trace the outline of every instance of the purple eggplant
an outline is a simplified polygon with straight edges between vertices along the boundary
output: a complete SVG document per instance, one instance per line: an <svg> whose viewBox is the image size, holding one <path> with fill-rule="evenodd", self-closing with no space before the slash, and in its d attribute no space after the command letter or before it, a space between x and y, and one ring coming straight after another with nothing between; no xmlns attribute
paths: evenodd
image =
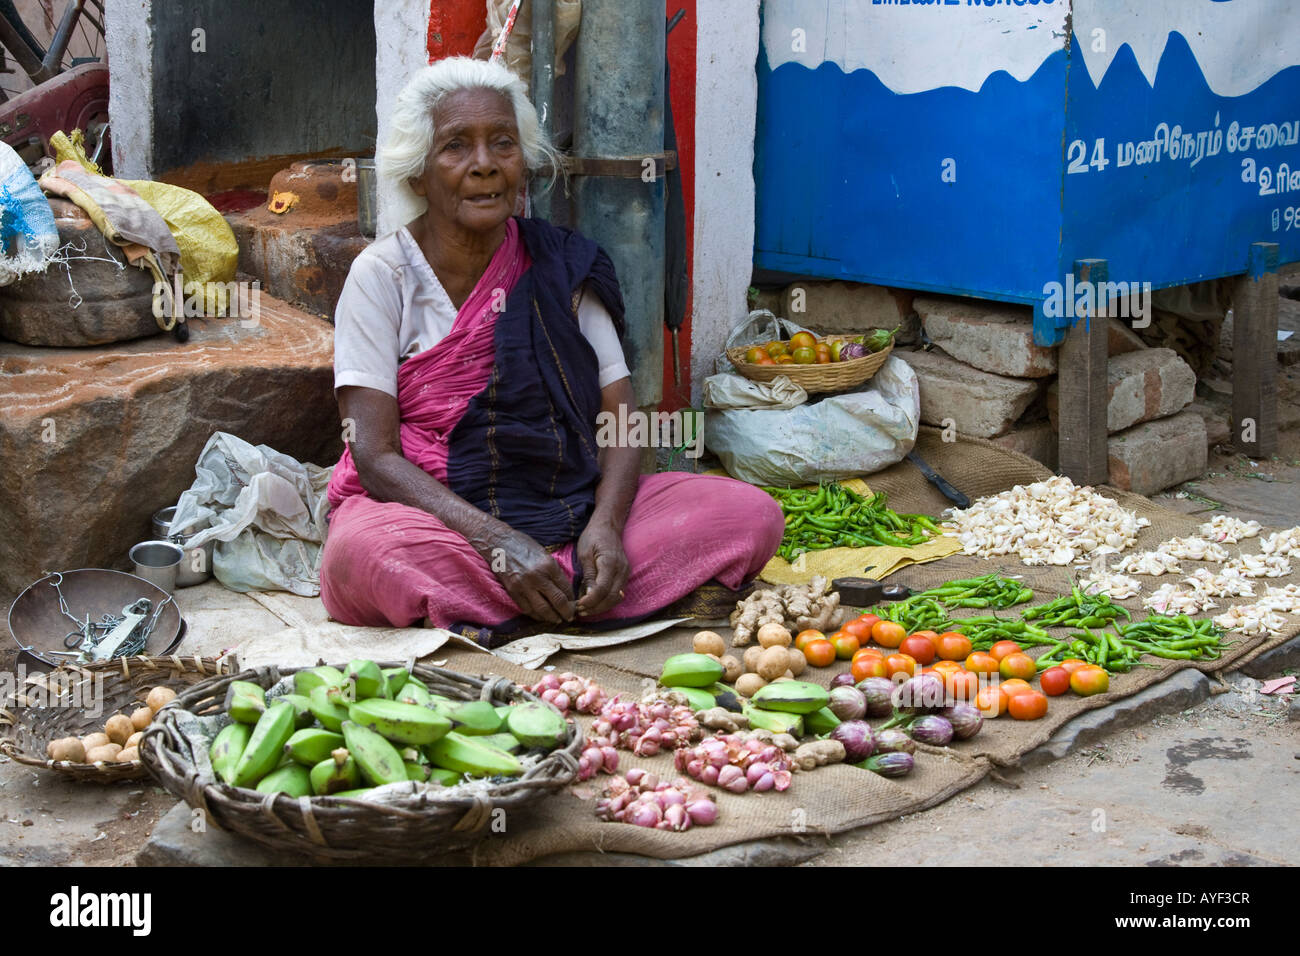
<svg viewBox="0 0 1300 956"><path fill-rule="evenodd" d="M875 750L876 754L900 752L909 754L915 751L916 742L903 731L894 728L875 732Z"/></svg>
<svg viewBox="0 0 1300 956"><path fill-rule="evenodd" d="M844 672L834 676L829 683L829 689L833 689L840 686L851 686L855 683L851 672Z"/></svg>
<svg viewBox="0 0 1300 956"><path fill-rule="evenodd" d="M858 690L862 692L866 700L866 717L887 717L893 713L892 695L894 691L894 684L890 679L883 677L869 677L855 685Z"/></svg>
<svg viewBox="0 0 1300 956"><path fill-rule="evenodd" d="M946 707L946 692L942 680L932 674L922 674L911 678L899 685L891 700L902 714L937 712Z"/></svg>
<svg viewBox="0 0 1300 956"><path fill-rule="evenodd" d="M867 702L863 693L854 687L850 686L840 686L830 689L828 709L842 721L858 721L865 715L867 708Z"/></svg>
<svg viewBox="0 0 1300 956"><path fill-rule="evenodd" d="M872 771L882 776L889 777L899 777L904 776L911 772L914 766L914 758L910 753L891 752L874 756L855 764L855 766Z"/></svg>
<svg viewBox="0 0 1300 956"><path fill-rule="evenodd" d="M871 756L875 751L875 739L870 725L861 720L849 720L839 724L830 733L830 739L837 740L845 746L846 762L857 762Z"/></svg>
<svg viewBox="0 0 1300 956"><path fill-rule="evenodd" d="M982 727L983 717L978 708L968 703L958 703L940 712L940 716L948 720L952 726L954 738L958 740L968 739L976 735Z"/></svg>
<svg viewBox="0 0 1300 956"><path fill-rule="evenodd" d="M910 725L908 732L911 737L918 742L934 746L946 746L953 740L954 730L952 725L946 718L936 715L927 715L919 718Z"/></svg>
<svg viewBox="0 0 1300 956"><path fill-rule="evenodd" d="M871 354L871 350L864 345L854 342L843 345L840 351L840 361L847 361L854 359L866 357Z"/></svg>

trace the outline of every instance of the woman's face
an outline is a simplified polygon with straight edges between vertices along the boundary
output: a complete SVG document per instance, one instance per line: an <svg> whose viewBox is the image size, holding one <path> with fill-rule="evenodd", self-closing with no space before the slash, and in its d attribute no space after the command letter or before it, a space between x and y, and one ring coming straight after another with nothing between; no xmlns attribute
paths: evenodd
<svg viewBox="0 0 1300 956"><path fill-rule="evenodd" d="M410 181L414 191L429 202L428 214L436 224L478 233L489 233L502 225L514 212L518 191L527 171L511 103L504 94L488 89L466 89L447 94L433 112L436 133L421 176Z"/></svg>

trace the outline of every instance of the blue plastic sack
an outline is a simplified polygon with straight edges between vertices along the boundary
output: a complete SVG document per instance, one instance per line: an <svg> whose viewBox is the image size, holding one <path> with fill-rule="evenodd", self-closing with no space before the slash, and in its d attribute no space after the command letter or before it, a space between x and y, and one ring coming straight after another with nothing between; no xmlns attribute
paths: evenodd
<svg viewBox="0 0 1300 956"><path fill-rule="evenodd" d="M44 270L59 245L58 232L50 205L27 166L10 146L0 141L0 245L4 253L0 261L0 285L8 284L25 273Z"/></svg>

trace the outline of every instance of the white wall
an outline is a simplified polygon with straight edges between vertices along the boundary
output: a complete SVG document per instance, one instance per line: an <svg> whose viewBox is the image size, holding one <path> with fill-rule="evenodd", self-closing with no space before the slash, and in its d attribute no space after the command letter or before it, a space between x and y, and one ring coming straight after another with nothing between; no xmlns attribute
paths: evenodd
<svg viewBox="0 0 1300 956"><path fill-rule="evenodd" d="M699 404L703 378L710 374L730 330L747 314L746 294L751 280L755 221L755 190L753 170L757 92L756 65L759 41L759 0L699 0L697 7L697 75L696 79L694 253L692 273L693 304L691 358L692 404Z"/></svg>
<svg viewBox="0 0 1300 956"><path fill-rule="evenodd" d="M384 144L388 134L388 119L396 97L412 73L428 63L427 34L431 8L429 0L376 0L374 17L376 36L376 106L378 121L377 144ZM378 235L382 236L404 225L400 202L396 191L381 178L378 184Z"/></svg>
<svg viewBox="0 0 1300 956"><path fill-rule="evenodd" d="M154 134L153 69L152 0L106 0L104 18L110 74L109 106L114 176L127 179L150 179L153 175L152 163Z"/></svg>

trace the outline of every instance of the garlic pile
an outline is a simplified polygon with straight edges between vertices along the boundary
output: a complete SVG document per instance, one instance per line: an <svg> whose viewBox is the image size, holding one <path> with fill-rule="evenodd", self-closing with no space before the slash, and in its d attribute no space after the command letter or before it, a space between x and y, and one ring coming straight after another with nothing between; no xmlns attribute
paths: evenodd
<svg viewBox="0 0 1300 956"><path fill-rule="evenodd" d="M1116 573L1104 571L1093 571L1095 572L1080 581L1082 591L1086 594L1105 594L1114 600L1122 600L1136 595L1141 591L1140 583L1134 578Z"/></svg>
<svg viewBox="0 0 1300 956"><path fill-rule="evenodd" d="M1261 531L1261 524L1256 521L1241 521L1228 515L1221 514L1215 516L1208 522L1202 524L1199 529L1200 535L1213 541L1231 544L1236 543L1247 538L1255 537Z"/></svg>
<svg viewBox="0 0 1300 956"><path fill-rule="evenodd" d="M1173 538L1159 545L1155 550L1180 559L1221 563L1229 559L1229 552L1220 545L1198 537L1190 538Z"/></svg>
<svg viewBox="0 0 1300 956"><path fill-rule="evenodd" d="M1243 576L1252 578L1265 577L1275 578L1290 574L1292 569L1284 554L1262 554L1241 554L1226 565L1224 570L1231 570Z"/></svg>
<svg viewBox="0 0 1300 956"><path fill-rule="evenodd" d="M1129 574L1141 574L1153 576L1158 576L1168 573L1183 573L1177 558L1167 552L1156 550L1137 553L1128 556L1112 567L1113 571Z"/></svg>
<svg viewBox="0 0 1300 956"><path fill-rule="evenodd" d="M1261 553L1289 557L1300 557L1300 525L1287 530L1274 533L1261 539Z"/></svg>
<svg viewBox="0 0 1300 956"><path fill-rule="evenodd" d="M1229 609L1223 614L1216 616L1213 620L1216 625L1226 630L1234 631L1250 636L1262 634L1273 635L1281 632L1287 625L1286 618L1258 603L1238 605Z"/></svg>
<svg viewBox="0 0 1300 956"><path fill-rule="evenodd" d="M1231 597L1254 597L1254 587L1251 580L1230 569L1225 569L1217 574L1207 568L1199 568L1183 581L1194 588L1212 596Z"/></svg>
<svg viewBox="0 0 1300 956"><path fill-rule="evenodd" d="M1263 597L1256 604L1272 611L1291 614L1300 614L1300 585L1293 584L1280 587L1268 587Z"/></svg>
<svg viewBox="0 0 1300 956"><path fill-rule="evenodd" d="M1161 586L1142 602L1144 606L1159 613L1168 615L1183 614L1193 615L1218 606L1211 595L1193 586L1189 588L1175 583L1168 583Z"/></svg>
<svg viewBox="0 0 1300 956"><path fill-rule="evenodd" d="M948 509L945 525L962 544L966 554L988 557L1015 554L1027 565L1068 565L1085 555L1120 553L1135 543L1137 532L1151 522L1120 507L1116 502L1092 491L1090 487L1077 487L1068 477L1060 476L976 500L968 509Z"/></svg>

